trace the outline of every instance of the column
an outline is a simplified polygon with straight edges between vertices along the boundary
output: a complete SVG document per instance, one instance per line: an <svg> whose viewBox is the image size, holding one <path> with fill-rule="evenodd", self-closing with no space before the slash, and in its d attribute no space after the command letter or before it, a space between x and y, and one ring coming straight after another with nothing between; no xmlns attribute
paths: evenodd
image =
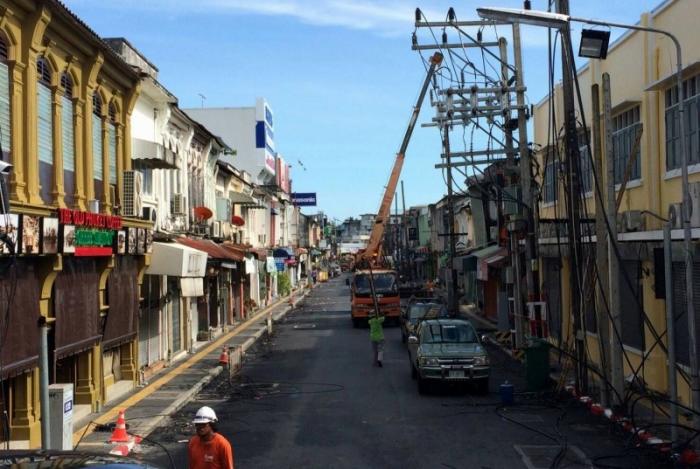
<svg viewBox="0 0 700 469"><path fill-rule="evenodd" d="M108 119L103 113L101 121L102 129L101 128L102 147L103 177L103 194L95 194L95 198L99 198L101 207L100 213L110 213L111 209L111 204L109 195L110 191L109 152L110 151L109 144ZM107 103L103 104L103 109L108 108Z"/></svg>
<svg viewBox="0 0 700 469"><path fill-rule="evenodd" d="M27 61L28 65L24 70L24 107L25 112L24 121L26 124L23 134L24 140L24 146L25 164L27 188L27 202L30 204L43 205L39 190L39 167L37 133L37 78L36 61L39 54L31 48L28 53Z"/></svg>
<svg viewBox="0 0 700 469"><path fill-rule="evenodd" d="M94 383L93 372L93 350L89 350L79 354L76 358L77 364L77 375L75 393L75 404L88 404L92 405L95 400L97 395Z"/></svg>
<svg viewBox="0 0 700 469"><path fill-rule="evenodd" d="M115 193L116 195L116 200L109 201L111 202L113 208L116 205L121 205L122 196L121 191L123 181L123 173L126 169L125 164L127 160L124 150L124 141L123 137L124 129L124 125L120 123L116 123L116 142L117 164L117 185Z"/></svg>
<svg viewBox="0 0 700 469"><path fill-rule="evenodd" d="M54 186L52 191L53 203L59 207L64 208L65 206L64 173L63 169L62 136L62 101L63 91L60 85L52 88L53 106L53 114L52 118L53 122L53 148L54 160L53 164L54 174Z"/></svg>
<svg viewBox="0 0 700 469"><path fill-rule="evenodd" d="M134 340L125 344L121 345L120 350L121 361L120 364L122 379L129 380L136 382L137 378L136 351L136 338Z"/></svg>
<svg viewBox="0 0 700 469"><path fill-rule="evenodd" d="M22 105L24 85L24 81L23 76L26 65L22 63L14 61L9 63L9 73L11 82L10 86L11 126L11 157L14 167L10 177L10 199L23 203L27 203L27 183L25 167L25 157L23 135Z"/></svg>
<svg viewBox="0 0 700 469"><path fill-rule="evenodd" d="M29 440L30 447L37 447L41 445L40 412L38 397L38 384L39 378L38 367L31 371L14 378L11 381L11 400L12 412L10 426L13 440Z"/></svg>
<svg viewBox="0 0 700 469"><path fill-rule="evenodd" d="M74 130L75 172L75 192L74 196L75 204L75 208L79 210L86 211L87 192L85 182L85 173L86 163L84 157L85 154L83 145L85 144L84 118L85 114L85 99L75 97L74 100ZM77 85L74 89L77 90Z"/></svg>

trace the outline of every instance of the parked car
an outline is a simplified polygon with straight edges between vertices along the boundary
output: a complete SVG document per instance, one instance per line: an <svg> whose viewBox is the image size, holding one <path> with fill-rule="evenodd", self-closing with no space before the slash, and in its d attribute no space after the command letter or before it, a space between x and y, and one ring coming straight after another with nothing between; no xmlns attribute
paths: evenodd
<svg viewBox="0 0 700 469"><path fill-rule="evenodd" d="M425 393L430 382L473 382L480 393L488 392L490 369L488 354L478 337L475 329L469 321L461 319L431 319L419 322L415 334L408 337L408 352L412 377L417 380L419 393Z"/></svg>
<svg viewBox="0 0 700 469"><path fill-rule="evenodd" d="M446 306L442 302L428 301L415 301L408 305L402 310L400 318L400 325L402 338L402 342L406 343L408 336L414 334L416 327L420 321L428 319L445 318L449 316Z"/></svg>

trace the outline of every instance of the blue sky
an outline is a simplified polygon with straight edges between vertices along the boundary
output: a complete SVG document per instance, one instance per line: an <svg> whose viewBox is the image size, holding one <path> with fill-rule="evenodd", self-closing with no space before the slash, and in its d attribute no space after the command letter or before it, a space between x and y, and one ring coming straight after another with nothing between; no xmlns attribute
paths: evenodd
<svg viewBox="0 0 700 469"><path fill-rule="evenodd" d="M124 36L160 69L159 80L178 97L181 108L200 107L199 93L206 95L205 106L253 106L258 95L266 98L275 113L275 147L292 166L293 190L318 193L319 209L338 219L376 211L425 72L419 54L410 50L415 6L421 7L429 20L442 21L449 7L454 6L459 20L476 19L476 6L522 7L522 0L468 0L463 2L384 0L66 0L66 5L103 37ZM406 192L406 206L433 203L447 191L441 172L433 167L439 161L440 141L437 129L417 127L408 149L402 177ZM523 28L525 78L530 102L536 103L546 94L547 32L542 28ZM623 22L637 22L641 13L656 7L662 0L571 0L571 14ZM426 101L419 122L426 122L435 114ZM546 9L548 0L532 0L533 9ZM296 163L300 159L306 170Z"/></svg>

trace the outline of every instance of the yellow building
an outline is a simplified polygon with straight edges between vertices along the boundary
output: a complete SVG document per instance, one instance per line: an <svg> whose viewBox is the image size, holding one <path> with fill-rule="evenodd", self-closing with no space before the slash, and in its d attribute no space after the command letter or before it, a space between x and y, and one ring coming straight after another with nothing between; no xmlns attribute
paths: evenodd
<svg viewBox="0 0 700 469"><path fill-rule="evenodd" d="M138 91L138 75L91 30L58 1L0 1L0 142L3 160L14 165L9 180L11 215L0 215L0 226L17 244L14 255L8 244L0 242L0 302L2 306L0 356L1 399L8 416L9 435L1 435L15 447L38 447L40 442L39 374L38 370L39 318L43 316L49 323L49 382L74 384L74 420L95 411L115 393L117 382L126 383L121 388L133 387L136 379L136 327L139 299L139 284L149 252L149 234L142 222L120 218L119 209L125 202L122 186L124 175L131 169L130 116Z"/></svg>
<svg viewBox="0 0 700 469"><path fill-rule="evenodd" d="M652 33L628 31L612 45L606 60L591 60L577 72L592 151L596 150L591 134L594 119L599 119L602 131L603 172L601 183L603 194L607 179L605 172L605 131L612 131L616 190L619 195L621 183L627 178L618 213L619 243L622 260L620 268L631 282L626 282L622 273L619 286L624 350L624 376L631 377L634 368L639 368L639 375L650 388L663 393L668 391L666 355L654 342L666 331L665 301L656 285L663 282L663 265L655 264L654 256L662 246L662 223L644 210L666 218L670 205L681 202L681 188L676 80L676 52L673 44L667 37ZM548 96L534 107L534 130L538 151L540 194L540 278L543 293L548 304L552 340L563 347L571 348L573 344L569 280L569 255L562 221L567 218L566 190L561 169L564 152L560 145L557 151L553 135L563 135L563 102L561 85L557 85L551 100ZM640 25L673 32L682 43L685 84L688 98L690 152L689 157L691 190L700 189L700 80L700 32L696 27L697 3L689 0L668 0L639 18ZM682 229L674 232L673 280L675 295L677 361L687 373L689 356L687 318L682 297L684 290L684 264L681 252ZM596 325L593 289L590 280L584 288L583 303L587 353L593 365L600 369L599 331ZM580 139L583 197L582 218L595 219L594 178L584 139ZM606 129L603 115L593 116L591 86L597 84L601 91L600 109L602 113L603 73L610 75L612 112L611 129ZM686 405L690 403L688 382L678 373L679 400ZM700 217L693 224L693 244L696 248L700 232ZM595 242L589 242L584 250L590 260L595 258ZM598 320L609 323L607 313L598 313ZM700 258L696 254L695 271L700 275ZM586 280L594 277L589 263ZM552 109L557 120L555 128L552 124ZM637 134L641 135L637 148L635 144ZM697 297L695 311L700 309ZM576 117L581 122L580 109ZM586 135L580 126L580 136Z"/></svg>

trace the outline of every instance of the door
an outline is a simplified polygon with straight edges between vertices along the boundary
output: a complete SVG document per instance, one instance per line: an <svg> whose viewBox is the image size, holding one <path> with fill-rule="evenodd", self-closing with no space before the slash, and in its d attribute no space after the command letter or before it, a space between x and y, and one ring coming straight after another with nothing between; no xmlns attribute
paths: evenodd
<svg viewBox="0 0 700 469"><path fill-rule="evenodd" d="M170 278L168 281L168 288L171 299L171 319L172 341L172 353L176 353L182 349L182 343L181 336L182 338L181 315L181 299L179 285L179 279L175 278Z"/></svg>
<svg viewBox="0 0 700 469"><path fill-rule="evenodd" d="M212 328L219 328L219 323L218 318L219 304L218 277L210 277L209 280L209 326Z"/></svg>

